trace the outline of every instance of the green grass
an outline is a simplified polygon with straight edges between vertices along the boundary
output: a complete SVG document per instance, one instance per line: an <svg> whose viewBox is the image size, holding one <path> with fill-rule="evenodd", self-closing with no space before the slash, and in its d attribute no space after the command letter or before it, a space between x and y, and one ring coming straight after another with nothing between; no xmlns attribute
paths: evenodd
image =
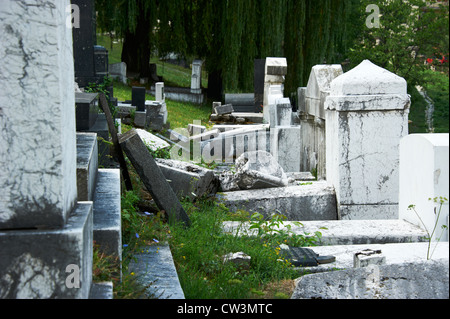
<svg viewBox="0 0 450 319"><path fill-rule="evenodd" d="M166 103L168 111L168 120L172 129L181 128L187 128L188 124L192 124L194 120L201 121L202 125L207 125L209 121L209 117L211 113L211 108L207 102L202 105L198 105L190 103L174 101L166 99ZM119 101L131 100L131 87L116 81L114 83L114 97L118 98ZM146 100L153 100L156 98L150 94L146 94Z"/></svg>
<svg viewBox="0 0 450 319"><path fill-rule="evenodd" d="M233 217L227 209L211 200L204 200L196 204L184 202L183 205L191 220L192 225L187 229L178 225L170 226L171 234L169 241L180 281L187 299L226 299L265 298L274 296L283 297L289 297L292 291L287 291L282 287L277 287L276 282L291 282L302 274L280 256L280 251L276 246L282 242L281 237L263 240L259 237L243 237L222 233L222 222ZM232 263L223 263L223 255L237 252L243 252L251 257L249 268L241 268ZM268 287L276 287L270 293Z"/></svg>
<svg viewBox="0 0 450 319"><path fill-rule="evenodd" d="M162 61L155 57L150 59L150 63L156 63L157 67L157 75L162 76L166 87L190 87L191 81L191 74L192 72L190 68L186 68ZM114 40L118 43L112 43L112 49L111 46L111 39L108 35L97 34L97 44L103 46L108 50L109 56L108 56L110 64L121 62L122 42L118 40ZM202 86L207 89L208 86L208 76L203 67L202 74Z"/></svg>
<svg viewBox="0 0 450 319"><path fill-rule="evenodd" d="M433 122L434 132L437 133L449 133L449 78L446 74L429 70L423 73L422 82L421 84L430 98L431 98L434 104ZM410 87L408 92L411 96L411 108L409 116L410 123L409 126L409 133L428 133L428 127L425 112L427 107L427 103L417 90L415 87Z"/></svg>

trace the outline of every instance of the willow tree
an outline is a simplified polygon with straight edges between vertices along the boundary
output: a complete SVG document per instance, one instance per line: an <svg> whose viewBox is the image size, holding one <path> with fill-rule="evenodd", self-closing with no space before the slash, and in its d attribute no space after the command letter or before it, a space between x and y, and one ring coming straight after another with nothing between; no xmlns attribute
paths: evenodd
<svg viewBox="0 0 450 319"><path fill-rule="evenodd" d="M127 64L127 71L137 73L142 77L148 77L150 73L149 63L154 40L154 29L157 23L157 4L156 0L96 0L96 9L98 13L98 26L105 31L115 31L116 35L123 39L123 47L121 59Z"/></svg>
<svg viewBox="0 0 450 319"><path fill-rule="evenodd" d="M220 98L223 92L253 92L253 79L254 59L261 58L286 56L288 63L288 71L285 88L287 94L295 92L297 87L306 85L310 70L314 64L326 62L331 63L338 62L338 53L345 49L346 20L352 10L348 4L358 0L232 0L96 0L98 4L109 10L100 10L99 17L102 24L111 28L111 22L105 23L105 15L109 15L118 34L124 38L124 48L121 59L127 63L129 70L146 74L151 50L153 45L161 58L171 51L186 57L203 59L209 75L208 84L208 95Z"/></svg>

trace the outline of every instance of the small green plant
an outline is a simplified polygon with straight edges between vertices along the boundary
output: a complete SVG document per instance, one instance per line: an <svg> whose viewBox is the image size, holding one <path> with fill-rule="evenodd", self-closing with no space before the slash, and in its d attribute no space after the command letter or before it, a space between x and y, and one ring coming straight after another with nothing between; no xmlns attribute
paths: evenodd
<svg viewBox="0 0 450 319"><path fill-rule="evenodd" d="M446 224L441 226L442 231L440 235L436 239L436 244L431 252L430 252L432 239L434 237L439 219L441 212L443 204L449 200L444 197L440 196L440 197L429 198L428 200L438 204L438 209L434 206L434 213L436 217L434 226L432 232L430 233L420 216L417 212L414 205L409 205L407 210L412 210L416 215L419 219L424 228L427 233L427 237L424 238L428 241L427 260L430 260L444 232L448 227Z"/></svg>
<svg viewBox="0 0 450 319"><path fill-rule="evenodd" d="M312 246L317 245L322 237L322 233L319 231L314 232L314 234L307 233L299 234L293 233L292 226L303 227L302 222L294 221L289 223L285 223L287 218L279 212L274 214L267 220L261 213L253 213L250 218L250 225L249 229L253 229L257 230L257 236L277 244L286 243L292 246ZM319 229L326 229L324 226Z"/></svg>

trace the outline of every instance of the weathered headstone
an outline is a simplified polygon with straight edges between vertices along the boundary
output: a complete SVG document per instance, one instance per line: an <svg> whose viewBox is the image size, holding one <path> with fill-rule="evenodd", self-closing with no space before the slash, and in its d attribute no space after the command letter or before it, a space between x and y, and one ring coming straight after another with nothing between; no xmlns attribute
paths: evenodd
<svg viewBox="0 0 450 319"><path fill-rule="evenodd" d="M164 82L159 82L155 83L155 100L158 101L163 102L165 101L164 86Z"/></svg>
<svg viewBox="0 0 450 319"><path fill-rule="evenodd" d="M191 88L191 93L200 94L201 94L202 90L201 88L202 86L202 66L203 62L200 60L194 60L192 64Z"/></svg>
<svg viewBox="0 0 450 319"><path fill-rule="evenodd" d="M95 6L93 1L87 0L71 0L70 2L79 8L79 20L80 18L79 28L72 28L73 38L73 49L75 73L75 79L81 87L86 87L89 83L98 81L95 72L94 50L95 38Z"/></svg>
<svg viewBox="0 0 450 319"><path fill-rule="evenodd" d="M307 86L303 88L298 88L298 113L300 121L301 131L300 147L301 153L301 171L309 171L316 170L318 179L326 179L326 168L325 113L325 98L330 94L330 85L331 81L343 74L341 65L316 65L311 70Z"/></svg>
<svg viewBox="0 0 450 319"><path fill-rule="evenodd" d="M191 224L188 216L181 205L176 195L168 183L165 177L136 131L133 129L124 134L119 137L119 142L145 186L152 196L159 209L164 210L170 221L179 221L188 226Z"/></svg>
<svg viewBox="0 0 450 319"><path fill-rule="evenodd" d="M330 85L330 94L325 101L326 113L326 167L327 181L335 187L339 213L342 219L398 219L399 173L399 150L400 139L408 134L408 117L410 102L410 98L407 92L407 84L404 79L366 60L355 68L333 80Z"/></svg>
<svg viewBox="0 0 450 319"><path fill-rule="evenodd" d="M234 109L232 105L230 104L226 104L224 105L217 105L215 108L215 113L219 115L223 115L230 114L234 112Z"/></svg>
<svg viewBox="0 0 450 319"><path fill-rule="evenodd" d="M68 1L21 1L4 0L0 6L0 54L2 61L0 68L0 128L0 186L2 190L0 197L0 298L22 299L39 298L88 298L92 280L92 217L92 202L77 203L77 166L73 48L72 43L72 30L66 27Z"/></svg>
<svg viewBox="0 0 450 319"><path fill-rule="evenodd" d="M126 78L127 71L127 67L125 62L121 62L117 63L109 64L109 74L111 77L111 78L119 80L121 83L126 84L127 84L127 76Z"/></svg>
<svg viewBox="0 0 450 319"><path fill-rule="evenodd" d="M422 228L426 227L430 234L436 225L436 230L432 237L433 242L441 237L440 241L449 241L448 229L443 231L442 226L448 226L449 206L449 134L440 133L438 134L413 134L403 137L400 142L399 193L399 217ZM415 211L419 214L420 218L413 211L407 208L411 205L415 205ZM442 207L440 205L440 200L443 200ZM441 197L447 198L447 201L440 198ZM441 212L438 216L439 209ZM435 203L434 198L437 199Z"/></svg>

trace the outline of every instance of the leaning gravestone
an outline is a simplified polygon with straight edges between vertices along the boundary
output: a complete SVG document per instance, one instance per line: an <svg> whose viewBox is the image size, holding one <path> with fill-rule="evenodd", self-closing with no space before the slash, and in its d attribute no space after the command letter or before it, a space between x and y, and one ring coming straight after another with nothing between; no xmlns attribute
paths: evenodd
<svg viewBox="0 0 450 319"><path fill-rule="evenodd" d="M2 0L0 7L0 55L2 59L0 72L0 189L0 298L16 299L61 298L88 298L92 282L93 228L92 202L77 202L77 160L75 118L74 66L71 29L66 27L66 8L70 6L70 1L24 1Z"/></svg>
<svg viewBox="0 0 450 319"><path fill-rule="evenodd" d="M166 179L137 132L134 129L123 134L119 137L119 142L143 182L145 186L152 196L159 209L164 210L169 218L169 220L174 218L188 226L190 225L190 220L172 189Z"/></svg>

